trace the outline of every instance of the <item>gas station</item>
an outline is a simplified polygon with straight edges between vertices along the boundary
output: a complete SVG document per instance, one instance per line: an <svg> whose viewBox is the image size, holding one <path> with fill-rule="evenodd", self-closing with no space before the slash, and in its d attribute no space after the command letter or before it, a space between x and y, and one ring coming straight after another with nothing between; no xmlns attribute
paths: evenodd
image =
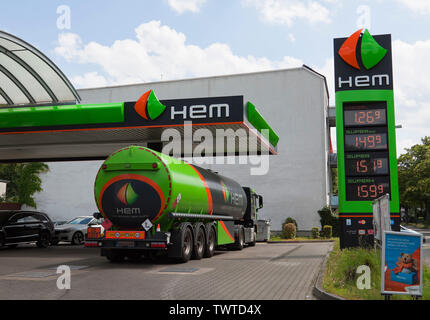
<svg viewBox="0 0 430 320"><path fill-rule="evenodd" d="M169 143L161 139L165 129L176 129L185 146L175 156L183 157L196 156L196 150L200 150L200 159L246 156L254 157L254 166L267 166L260 175L250 175L250 164L242 164L237 161L227 165L212 161L207 168L233 178L245 185L254 185L258 179L258 189L265 197L265 219L271 220L273 230L280 230L282 223L289 215L297 220L301 230L309 230L320 222L317 211L330 203L331 190L330 131L333 121L329 121L328 92L325 77L306 66L299 68L253 73L76 90L60 70L42 53L26 42L9 34L0 33L1 57L4 71L0 105L0 162L50 161L51 170L43 177L44 191L37 196L38 208L59 219L68 219L77 214L86 215L96 210L91 189L96 172L94 160L103 160L113 152L127 145L139 145L160 151ZM218 129L234 136L234 144L225 143L221 149L214 144L201 152L202 137L196 138L194 134L198 129L205 129L215 137ZM68 170L79 171L82 175L79 179ZM58 217L59 205L63 215Z"/></svg>
<svg viewBox="0 0 430 320"><path fill-rule="evenodd" d="M163 130L176 128L184 145L177 157L195 157L198 149L200 157L251 156L270 154L270 169L262 176L249 175L249 165L210 163L207 168L235 178L245 184L252 184L257 178L260 192L265 195L266 218L272 221L273 229L278 231L282 222L288 216L296 218L302 231L319 225L318 209L331 204L331 168L337 166L339 174L339 209L343 239L342 246L357 245L359 236L372 236L371 201L385 193L392 194L391 209L394 226L399 226L399 214L392 79L391 40L389 35L372 37L368 31L359 30L349 38L334 39L336 115L328 105L328 91L325 77L305 66L299 68L253 73L76 90L64 74L45 55L23 40L4 32L0 34L1 83L0 100L0 162L51 161L52 168L45 178L48 186L39 197L41 211L56 212L54 206L61 205L66 213L68 202L91 212L95 210L91 194L86 196L81 193L87 186L72 183L73 179L52 183L59 171L65 178L69 166L89 177L96 175L90 160L103 160L116 150L128 145L146 146L160 152L169 141L162 141ZM199 129L207 129L214 137L220 128L235 133L234 144L224 144L222 149L216 147L215 142L202 153L199 144L203 141L192 135ZM337 163L333 162L329 129L337 123Z"/></svg>

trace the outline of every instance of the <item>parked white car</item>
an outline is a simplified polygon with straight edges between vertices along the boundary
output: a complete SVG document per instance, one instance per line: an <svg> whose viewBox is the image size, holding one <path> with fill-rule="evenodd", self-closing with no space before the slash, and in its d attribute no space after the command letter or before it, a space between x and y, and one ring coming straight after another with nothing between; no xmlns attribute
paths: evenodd
<svg viewBox="0 0 430 320"><path fill-rule="evenodd" d="M74 245L80 245L84 243L88 230L89 226L101 226L101 219L97 219L91 216L79 216L67 222L67 223L55 226L55 235L53 240L52 238L51 244L55 245L62 241L69 242Z"/></svg>
<svg viewBox="0 0 430 320"><path fill-rule="evenodd" d="M407 232L411 233L420 234L420 233L414 230L407 228L403 226L400 226L401 229L399 230L402 232ZM423 236L423 243L427 242L426 241L425 236Z"/></svg>

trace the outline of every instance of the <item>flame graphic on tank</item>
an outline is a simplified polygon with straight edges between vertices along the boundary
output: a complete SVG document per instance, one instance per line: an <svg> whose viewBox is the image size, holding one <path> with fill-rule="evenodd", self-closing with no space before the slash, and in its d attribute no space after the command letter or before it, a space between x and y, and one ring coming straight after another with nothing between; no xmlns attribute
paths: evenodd
<svg viewBox="0 0 430 320"><path fill-rule="evenodd" d="M226 202L229 200L230 194L224 182L221 179L222 190L225 203Z"/></svg>
<svg viewBox="0 0 430 320"><path fill-rule="evenodd" d="M137 193L135 192L130 183L126 183L125 185L121 187L117 194L118 199L125 205L132 205L138 198L139 197Z"/></svg>

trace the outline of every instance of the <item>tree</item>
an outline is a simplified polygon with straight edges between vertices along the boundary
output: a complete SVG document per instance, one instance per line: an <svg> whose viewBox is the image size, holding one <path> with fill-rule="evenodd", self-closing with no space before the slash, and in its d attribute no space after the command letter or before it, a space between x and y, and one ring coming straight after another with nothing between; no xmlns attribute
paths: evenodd
<svg viewBox="0 0 430 320"><path fill-rule="evenodd" d="M407 210L411 209L415 211L419 209L423 212L425 212L426 223L430 225L430 137L427 136L422 139L422 144L413 145L410 149L406 149L406 153L401 155L398 160L399 187L400 201L401 206Z"/></svg>
<svg viewBox="0 0 430 320"><path fill-rule="evenodd" d="M43 163L35 162L33 163L24 163L0 164L0 178L9 181L7 186L6 195L6 200L8 201L15 202L35 208L37 208L33 195L37 192L41 192L43 190L41 186L42 184L39 174L50 171L48 165Z"/></svg>

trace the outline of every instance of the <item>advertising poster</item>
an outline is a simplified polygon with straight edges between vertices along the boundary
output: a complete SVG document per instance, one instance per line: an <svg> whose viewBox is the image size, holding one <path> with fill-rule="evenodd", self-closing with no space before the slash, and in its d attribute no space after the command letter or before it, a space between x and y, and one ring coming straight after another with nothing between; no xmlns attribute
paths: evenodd
<svg viewBox="0 0 430 320"><path fill-rule="evenodd" d="M384 238L382 250L382 259L381 264L382 268L381 285L381 294L404 294L418 296L422 296L422 235L418 234L403 232L386 232L384 234Z"/></svg>

